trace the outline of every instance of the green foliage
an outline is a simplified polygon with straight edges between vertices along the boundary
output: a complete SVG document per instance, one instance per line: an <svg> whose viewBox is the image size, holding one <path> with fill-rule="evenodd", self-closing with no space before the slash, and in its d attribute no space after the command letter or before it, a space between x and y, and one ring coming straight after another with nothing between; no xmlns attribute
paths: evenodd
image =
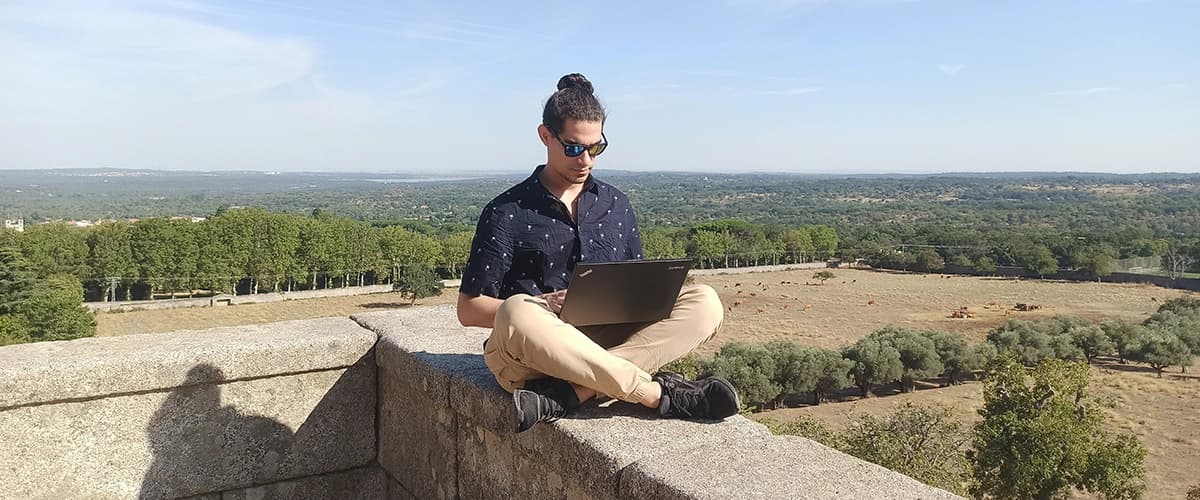
<svg viewBox="0 0 1200 500"><path fill-rule="evenodd" d="M934 249L926 248L918 252L915 257L914 269L923 272L936 272L940 271L944 268L945 264L943 257Z"/></svg>
<svg viewBox="0 0 1200 500"><path fill-rule="evenodd" d="M434 271L433 267L426 264L414 264L403 267L398 278L393 287L403 295L411 299L410 305L419 299L440 295L443 287L441 279Z"/></svg>
<svg viewBox="0 0 1200 500"><path fill-rule="evenodd" d="M441 241L442 251L441 261L448 267L451 278L459 278L461 277L469 258L470 249L474 233L470 231L460 231L452 233Z"/></svg>
<svg viewBox="0 0 1200 500"><path fill-rule="evenodd" d="M1139 498L1143 490L1143 460L1147 451L1130 435L1113 436L1104 430L1104 414L1095 402L1087 396L1088 368L1086 364L1051 359L1028 371L1015 357L1010 355L1000 360L988 378L984 393L984 406L979 412L984 419L975 426L974 449L968 455L974 481L970 489L973 496L999 499L1064 498L1074 490L1083 490L1109 498Z"/></svg>
<svg viewBox="0 0 1200 500"><path fill-rule="evenodd" d="M822 285L826 280L832 279L836 277L834 273L830 271L826 270L815 272L811 277L820 281Z"/></svg>
<svg viewBox="0 0 1200 500"><path fill-rule="evenodd" d="M948 378L951 385L959 384L963 376L984 368L991 358L987 353L978 346L970 347L962 336L938 331L926 331L920 333L932 342L938 357L943 366L943 374Z"/></svg>
<svg viewBox="0 0 1200 500"><path fill-rule="evenodd" d="M778 403L784 396L801 393L813 393L813 404L820 404L829 393L842 389L848 385L848 372L852 363L842 358L840 354L834 351L801 347L791 341L775 341L765 345L773 358L775 371L772 381L782 390L776 401Z"/></svg>
<svg viewBox="0 0 1200 500"><path fill-rule="evenodd" d="M1191 315L1200 315L1200 298L1188 297L1180 297L1171 299L1161 305L1156 312L1173 312L1178 314Z"/></svg>
<svg viewBox="0 0 1200 500"><path fill-rule="evenodd" d="M1082 356L1082 352L1075 344L1073 339L1067 332L1069 328L1080 325L1064 319L1057 318L1049 320L1038 321L1010 320L989 332L986 340L994 346L999 354L1013 353L1025 365L1032 366L1048 359L1076 359Z"/></svg>
<svg viewBox="0 0 1200 500"><path fill-rule="evenodd" d="M1120 363L1125 363L1128 358L1131 347L1142 333L1142 326L1123 320L1107 320L1100 323L1100 327L1113 343L1113 349L1117 352Z"/></svg>
<svg viewBox="0 0 1200 500"><path fill-rule="evenodd" d="M701 356L694 353L689 353L688 355L664 365L660 370L678 373L691 380L698 378L706 362Z"/></svg>
<svg viewBox="0 0 1200 500"><path fill-rule="evenodd" d="M780 435L792 435L807 438L834 449L844 449L846 444L844 436L830 428L820 420L807 415L803 415L787 423L782 423L769 419L759 421L775 434Z"/></svg>
<svg viewBox="0 0 1200 500"><path fill-rule="evenodd" d="M1164 368L1171 366L1186 366L1191 364L1193 357L1191 349L1177 336L1169 330L1158 326L1149 326L1144 329L1130 350L1129 359L1150 365L1161 379Z"/></svg>
<svg viewBox="0 0 1200 500"><path fill-rule="evenodd" d="M29 326L26 322L23 317L15 314L0 314L0 346L25 343L32 341L29 330Z"/></svg>
<svg viewBox="0 0 1200 500"><path fill-rule="evenodd" d="M73 276L81 280L87 278L88 272L87 266L88 246L86 241L87 230L64 224L63 223L29 225L19 239L22 251L30 264L30 268L36 272L39 278L62 274Z"/></svg>
<svg viewBox="0 0 1200 500"><path fill-rule="evenodd" d="M868 338L875 338L882 344L890 346L899 354L902 370L898 379L901 383L901 392L912 392L915 388L915 380L936 376L943 372L944 368L933 340L919 332L894 326L888 326L871 334Z"/></svg>
<svg viewBox="0 0 1200 500"><path fill-rule="evenodd" d="M82 287L79 281L71 276L62 275L49 278L42 284L36 287L27 299L17 304L13 313L22 319L28 328L28 337L30 341L66 340L94 335L96 325L93 313L82 305Z"/></svg>
<svg viewBox="0 0 1200 500"><path fill-rule="evenodd" d="M853 363L850 371L850 375L855 385L860 389L862 396L866 397L870 395L870 390L874 385L883 384L900 379L904 371L900 353L894 346L875 335L871 335L860 340L842 352L843 357Z"/></svg>
<svg viewBox="0 0 1200 500"><path fill-rule="evenodd" d="M776 399L782 393L782 388L775 382L776 374L775 361L770 350L762 345L753 345L737 342L731 342L722 346L715 356L703 365L702 375L717 375L729 381L737 388L740 398L747 404L761 406Z"/></svg>
<svg viewBox="0 0 1200 500"><path fill-rule="evenodd" d="M661 228L650 228L641 233L644 258L649 259L681 258L687 256L687 236L678 231Z"/></svg>
<svg viewBox="0 0 1200 500"><path fill-rule="evenodd" d="M855 456L909 476L930 485L961 494L965 492L965 479L968 471L963 445L970 439L967 431L954 415L951 408L944 406L920 406L907 402L882 419L867 415L852 421L846 433L844 451Z"/></svg>
<svg viewBox="0 0 1200 500"><path fill-rule="evenodd" d="M1056 272L1059 264L1054 254L1045 245L1037 244L1031 244L1017 250L1014 255L1015 261L1014 263L1037 275L1042 276Z"/></svg>
<svg viewBox="0 0 1200 500"><path fill-rule="evenodd" d="M1115 351L1116 346L1105 331L1100 326L1092 325L1080 326L1070 328L1067 333L1072 338L1074 345L1082 351L1086 361L1090 364L1097 356L1110 354Z"/></svg>
<svg viewBox="0 0 1200 500"><path fill-rule="evenodd" d="M995 260L988 256L981 256L976 259L974 266L975 269L981 272L988 273L994 272L997 268Z"/></svg>
<svg viewBox="0 0 1200 500"><path fill-rule="evenodd" d="M36 275L30 268L29 263L15 247L0 247L0 314L7 314L13 312L18 304L28 299L36 285Z"/></svg>

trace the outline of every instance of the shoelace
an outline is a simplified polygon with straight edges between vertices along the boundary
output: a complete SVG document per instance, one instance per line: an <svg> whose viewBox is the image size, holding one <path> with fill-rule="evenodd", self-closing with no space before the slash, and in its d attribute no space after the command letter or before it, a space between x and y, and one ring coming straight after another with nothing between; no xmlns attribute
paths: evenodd
<svg viewBox="0 0 1200 500"><path fill-rule="evenodd" d="M566 415L566 409L561 405L546 396L539 395L538 401L540 420L547 423L553 422L558 420Z"/></svg>
<svg viewBox="0 0 1200 500"><path fill-rule="evenodd" d="M669 414L679 417L694 417L708 414L707 401L704 397L699 388L688 387L681 390L672 391L669 402L670 408Z"/></svg>

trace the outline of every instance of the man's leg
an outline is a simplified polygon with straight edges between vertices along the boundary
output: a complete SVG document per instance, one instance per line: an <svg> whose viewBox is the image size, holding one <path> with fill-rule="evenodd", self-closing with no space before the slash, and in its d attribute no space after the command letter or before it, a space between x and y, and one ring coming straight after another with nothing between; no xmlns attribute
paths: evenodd
<svg viewBox="0 0 1200 500"><path fill-rule="evenodd" d="M657 401L658 388L649 374L630 361L614 355L598 345L573 326L564 322L550 310L545 301L526 295L516 295L506 300L497 312L493 331L485 349L484 359L502 387L510 393L522 387L527 380L550 376L630 402L655 406Z"/></svg>
<svg viewBox="0 0 1200 500"><path fill-rule="evenodd" d="M663 366L686 355L714 336L722 323L724 310L717 293L708 284L683 287L669 318L645 325L630 334L628 325L609 325L584 329L586 333L601 345L608 347L608 352L633 363L646 372L653 373Z"/></svg>

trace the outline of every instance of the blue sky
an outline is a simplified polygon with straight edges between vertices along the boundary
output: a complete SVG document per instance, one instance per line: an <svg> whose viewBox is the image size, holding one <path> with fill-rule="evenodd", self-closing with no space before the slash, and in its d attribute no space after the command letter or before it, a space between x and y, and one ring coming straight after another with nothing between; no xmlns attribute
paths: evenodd
<svg viewBox="0 0 1200 500"><path fill-rule="evenodd" d="M543 103L561 74L580 71L592 80L610 115L605 131L612 144L597 167L628 170L771 171L822 173L1069 170L1119 172L1200 170L1200 0L985 1L938 0L733 0L710 2L307 2L286 0L79 2L5 0L0 12L0 169L108 166L129 168L443 172L526 170L545 158L535 133Z"/></svg>

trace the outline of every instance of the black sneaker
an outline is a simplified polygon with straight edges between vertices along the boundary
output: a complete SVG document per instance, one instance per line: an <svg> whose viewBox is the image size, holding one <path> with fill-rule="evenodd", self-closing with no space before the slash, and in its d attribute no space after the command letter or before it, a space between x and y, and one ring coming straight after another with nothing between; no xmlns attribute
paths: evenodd
<svg viewBox="0 0 1200 500"><path fill-rule="evenodd" d="M671 372L661 372L653 376L654 381L659 383L663 390L659 407L660 416L688 419L709 419L718 420L737 414L740 408L740 404L735 388L727 380L717 377L707 377L691 382L679 374Z"/></svg>
<svg viewBox="0 0 1200 500"><path fill-rule="evenodd" d="M524 389L518 389L513 392L513 399L516 411L517 433L524 432L539 422L551 422L564 416L570 411L579 406L578 398L572 386L563 380L554 378L544 378L525 382Z"/></svg>

